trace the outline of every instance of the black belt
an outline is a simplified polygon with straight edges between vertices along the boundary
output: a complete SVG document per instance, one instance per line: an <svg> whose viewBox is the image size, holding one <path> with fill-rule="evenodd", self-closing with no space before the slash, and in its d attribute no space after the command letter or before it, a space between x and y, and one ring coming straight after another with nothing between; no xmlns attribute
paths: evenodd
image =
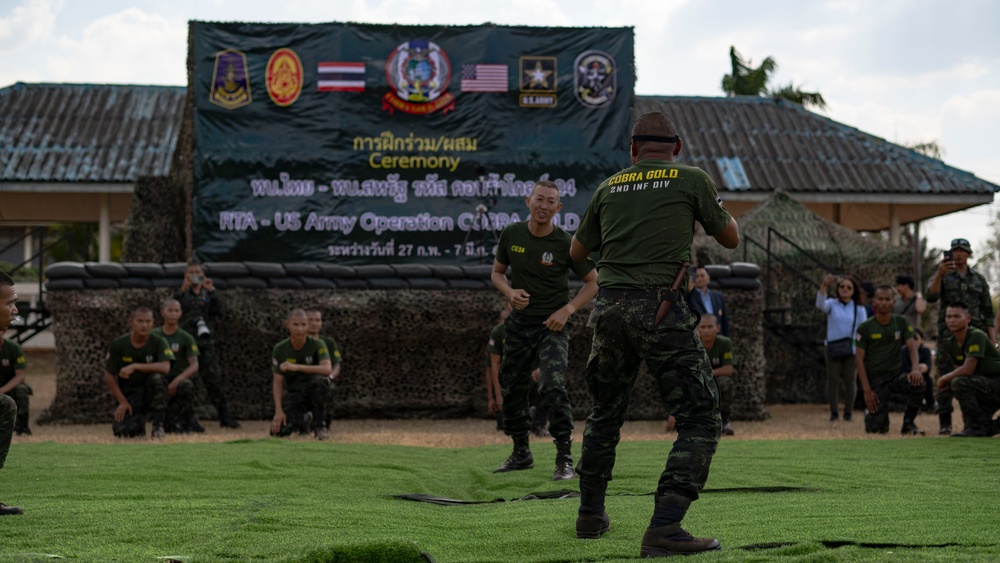
<svg viewBox="0 0 1000 563"><path fill-rule="evenodd" d="M600 288L598 295L603 298L615 300L651 300L661 302L667 300L678 302L684 299L682 292L665 288L631 288L627 289L615 288Z"/></svg>

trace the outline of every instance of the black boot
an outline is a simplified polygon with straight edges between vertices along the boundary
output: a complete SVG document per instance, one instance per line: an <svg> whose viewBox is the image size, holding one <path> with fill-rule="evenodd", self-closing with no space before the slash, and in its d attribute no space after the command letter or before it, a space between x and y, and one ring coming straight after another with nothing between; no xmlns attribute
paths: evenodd
<svg viewBox="0 0 1000 563"><path fill-rule="evenodd" d="M591 481L580 479L581 502L576 523L576 538L595 539L599 537L610 529L610 520L605 509L605 499L607 487L607 481Z"/></svg>
<svg viewBox="0 0 1000 563"><path fill-rule="evenodd" d="M572 440L568 440L555 442L557 450L555 465L555 471L552 479L555 481L572 479L576 477L573 466L573 462L571 454L571 448Z"/></svg>
<svg viewBox="0 0 1000 563"><path fill-rule="evenodd" d="M939 435L950 435L952 432L952 417L951 413L939 413Z"/></svg>
<svg viewBox="0 0 1000 563"><path fill-rule="evenodd" d="M523 438L515 438L513 452L503 464L493 470L493 473L500 473L512 471L524 470L533 468L533 458L528 445L528 439L525 435Z"/></svg>
<svg viewBox="0 0 1000 563"><path fill-rule="evenodd" d="M218 410L220 427L226 428L237 429L241 428L241 425L231 417L227 405L222 405Z"/></svg>
<svg viewBox="0 0 1000 563"><path fill-rule="evenodd" d="M32 433L28 425L28 419L27 415L18 415L15 420L15 423L13 429L16 435L31 435Z"/></svg>
<svg viewBox="0 0 1000 563"><path fill-rule="evenodd" d="M689 498L679 495L670 493L657 496L656 506L651 524L644 535L641 546L641 554L642 558L664 557L674 555L684 555L721 549L719 542L713 538L696 538L683 529L680 524L691 502Z"/></svg>

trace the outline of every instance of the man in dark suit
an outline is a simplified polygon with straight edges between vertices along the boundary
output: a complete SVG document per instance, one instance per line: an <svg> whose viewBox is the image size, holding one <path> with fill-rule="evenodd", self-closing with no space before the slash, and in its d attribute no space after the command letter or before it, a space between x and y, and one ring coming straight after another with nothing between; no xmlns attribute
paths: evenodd
<svg viewBox="0 0 1000 563"><path fill-rule="evenodd" d="M702 314L712 314L717 318L721 329L720 333L724 336L730 337L728 313L724 297L721 292L709 288L711 277L704 266L696 266L694 280L687 297L689 305L695 310Z"/></svg>

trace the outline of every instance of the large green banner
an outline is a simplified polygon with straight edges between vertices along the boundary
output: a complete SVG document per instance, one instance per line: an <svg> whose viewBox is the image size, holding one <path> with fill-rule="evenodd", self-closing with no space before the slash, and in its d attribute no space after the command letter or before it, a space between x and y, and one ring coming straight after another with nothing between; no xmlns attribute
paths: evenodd
<svg viewBox="0 0 1000 563"><path fill-rule="evenodd" d="M211 261L244 260L278 262L399 263L491 263L497 235L506 224L526 219L525 197L538 179L549 179L559 186L564 207L556 220L565 230L574 231L595 187L606 177L626 165L634 80L633 32L631 28L560 28L481 26L414 26L343 24L265 24L192 22L194 119L194 241L196 256Z"/></svg>

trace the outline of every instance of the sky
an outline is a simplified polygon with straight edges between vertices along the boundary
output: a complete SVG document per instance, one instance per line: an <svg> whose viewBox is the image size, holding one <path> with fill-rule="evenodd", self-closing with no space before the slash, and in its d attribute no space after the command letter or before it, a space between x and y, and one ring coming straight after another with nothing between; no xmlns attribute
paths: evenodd
<svg viewBox="0 0 1000 563"><path fill-rule="evenodd" d="M421 24L495 24L545 26L629 26L635 28L637 94L721 96L720 79L731 70L728 53L731 45L755 63L770 55L779 63L774 84L794 83L806 90L821 92L829 107L819 114L895 143L935 141L944 149L944 162L1000 186L1000 56L1000 3L989 0L836 0L805 2L794 0L600 0L456 0L284 0L280 2L256 0L0 0L0 88L19 82L60 82L186 85L187 21L330 22ZM953 237L967 237L977 250L991 233L990 223L1000 210L997 202L921 223L921 231L932 247L945 248Z"/></svg>

